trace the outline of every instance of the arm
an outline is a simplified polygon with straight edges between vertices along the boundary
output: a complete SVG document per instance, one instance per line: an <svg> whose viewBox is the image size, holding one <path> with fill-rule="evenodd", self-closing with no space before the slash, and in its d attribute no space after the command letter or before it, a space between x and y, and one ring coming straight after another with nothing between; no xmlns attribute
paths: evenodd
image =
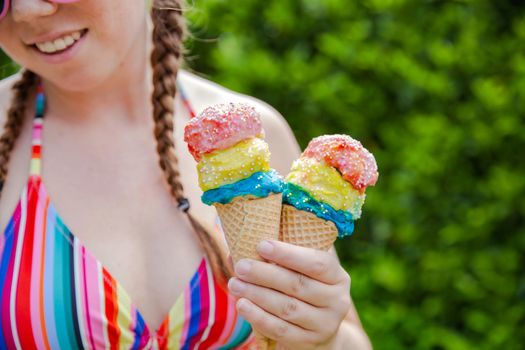
<svg viewBox="0 0 525 350"><path fill-rule="evenodd" d="M263 103L257 100L257 104L261 107L260 110L264 128L266 131L266 140L272 153L271 166L283 175L287 174L293 161L299 157L300 153L300 149L291 129L282 116L274 109L270 106ZM371 349L372 347L368 338L362 326L353 302L349 298L349 309L341 323L336 335L332 340L327 348L332 349ZM335 261L340 265L335 249L331 248L330 254L335 257Z"/></svg>
<svg viewBox="0 0 525 350"><path fill-rule="evenodd" d="M255 98L228 90L217 84L191 73L181 70L180 77L186 87L186 91L192 101L197 112L209 105L218 103L237 102L243 102L253 105L259 111L266 134L266 139L272 154L270 166L285 176L289 172L292 162L299 157L301 151L291 129L281 114L268 104ZM348 293L350 287L346 285L337 290L338 295L346 298L345 302L348 307L339 318L338 325L334 330L333 349L371 349L370 343L362 327L359 318ZM322 256L332 258L331 267L339 271L346 281L348 275L341 267L338 259L333 258L337 253L332 249L331 253L321 252ZM273 281L256 281L257 276L261 276L260 272L255 271L252 275L246 275L241 279L247 282L254 281L250 286L257 287ZM283 245L288 252L301 252L303 248L287 245ZM285 279L283 283L292 283L297 280L297 273L289 279ZM257 264L257 268L274 268L274 264L266 264L262 265ZM236 295L254 301L254 298L242 293ZM191 166L191 170L186 170L194 172L194 161L187 161ZM261 318L266 321L273 316ZM196 178L196 174L186 178ZM309 251L313 255L320 252ZM210 225L215 222L210 218ZM269 275L276 273L269 270ZM177 130L183 129L182 124ZM286 273L290 271L286 270L281 272ZM324 287L331 289L329 285ZM248 320L254 321L253 317ZM194 192L201 194L198 190ZM197 188L196 183L193 188ZM194 198L198 198L197 193ZM271 257L266 257L271 261Z"/></svg>
<svg viewBox="0 0 525 350"><path fill-rule="evenodd" d="M353 301L350 298L350 308L343 321L333 343L333 349L372 349L372 345L364 329L363 328ZM330 251L339 261L336 250L333 247Z"/></svg>
<svg viewBox="0 0 525 350"><path fill-rule="evenodd" d="M284 176L289 172L293 161L297 159L301 154L301 150L292 130L284 118L279 112L269 105L261 101L252 98L254 104L261 115L261 120L266 134L265 139L268 144L271 155L270 165Z"/></svg>

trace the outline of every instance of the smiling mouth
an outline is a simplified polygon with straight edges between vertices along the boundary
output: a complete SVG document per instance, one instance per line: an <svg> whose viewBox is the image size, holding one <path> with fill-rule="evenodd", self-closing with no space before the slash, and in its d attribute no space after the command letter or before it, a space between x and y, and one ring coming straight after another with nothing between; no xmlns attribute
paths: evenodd
<svg viewBox="0 0 525 350"><path fill-rule="evenodd" d="M30 47L42 54L47 55L56 55L65 52L74 47L76 43L84 37L87 33L89 29L84 29L57 39L56 40L47 42L30 45Z"/></svg>

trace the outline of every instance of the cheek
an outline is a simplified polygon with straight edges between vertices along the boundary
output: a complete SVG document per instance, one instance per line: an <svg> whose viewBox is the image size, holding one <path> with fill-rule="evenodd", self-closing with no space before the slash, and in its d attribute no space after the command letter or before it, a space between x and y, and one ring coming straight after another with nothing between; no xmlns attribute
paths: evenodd
<svg viewBox="0 0 525 350"><path fill-rule="evenodd" d="M97 30L102 37L113 45L124 46L129 45L130 41L136 37L137 30L141 25L146 15L144 7L142 4L143 0L114 0L110 1L104 0L104 5L99 8L96 20L96 25Z"/></svg>
<svg viewBox="0 0 525 350"><path fill-rule="evenodd" d="M91 50L90 54L94 54L98 57L104 56L109 60L119 60L123 59L135 42L141 39L140 32L146 29L144 25L146 13L143 6L137 6L137 0L113 0L111 1L105 1L105 5L97 12L98 16L93 20L92 37L94 47Z"/></svg>
<svg viewBox="0 0 525 350"><path fill-rule="evenodd" d="M0 47L10 58L16 62L21 65L25 65L31 62L31 59L28 51L26 47L16 35L11 34L15 32L6 24L2 24L0 27Z"/></svg>
<svg viewBox="0 0 525 350"><path fill-rule="evenodd" d="M92 88L100 83L116 72L127 61L144 54L144 48L139 44L143 39L146 28L145 13L144 7L136 6L136 0L113 0L106 2L92 12L93 16L89 23L89 37L78 65L67 74L61 74L56 76L67 76L67 82L63 81L63 87L74 90L79 88L86 89Z"/></svg>

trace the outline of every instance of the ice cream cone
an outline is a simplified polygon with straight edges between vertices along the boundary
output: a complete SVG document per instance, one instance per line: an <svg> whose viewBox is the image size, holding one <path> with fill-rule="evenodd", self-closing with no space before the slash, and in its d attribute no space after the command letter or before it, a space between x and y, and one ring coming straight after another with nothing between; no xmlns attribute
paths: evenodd
<svg viewBox="0 0 525 350"><path fill-rule="evenodd" d="M281 216L280 241L308 248L324 251L328 251L333 245L337 238L352 235L354 228L354 221L361 216L361 208L365 199L365 189L375 184L378 176L377 165L372 154L357 141L346 135L325 135L311 140L301 157L292 164L291 171L285 179L283 194L283 204Z"/></svg>
<svg viewBox="0 0 525 350"><path fill-rule="evenodd" d="M234 263L244 258L263 260L255 249L261 240L278 240L281 214L283 182L281 177L269 165L270 151L265 140L259 113L250 105L229 103L208 107L186 125L184 138L188 145L188 149L198 163L197 167L200 187L203 191L201 199L205 203L216 207L230 252ZM253 330L259 350L269 350L274 348L271 341L255 330Z"/></svg>
<svg viewBox="0 0 525 350"><path fill-rule="evenodd" d="M280 240L297 245L327 251L333 244L337 238L351 235L354 229L354 221L359 219L365 198L365 188L375 185L378 175L376 162L372 154L357 141L346 135L325 135L312 139L299 159L292 164L291 171L285 179L281 225Z"/></svg>
<svg viewBox="0 0 525 350"><path fill-rule="evenodd" d="M338 236L338 231L333 222L324 220L309 212L298 209L290 205L284 204L282 209L280 235L279 240L285 242L290 243L295 245L327 251L334 243Z"/></svg>
<svg viewBox="0 0 525 350"><path fill-rule="evenodd" d="M247 196L235 198L230 204L215 204L232 258L234 262L244 258L249 258L257 260L263 260L257 252L256 248L259 242L263 240L277 240L279 236L279 227L281 214L282 198L282 193L270 195L264 198L255 198ZM273 341L263 335L254 329L254 335L256 339L258 350L269 350L274 349Z"/></svg>

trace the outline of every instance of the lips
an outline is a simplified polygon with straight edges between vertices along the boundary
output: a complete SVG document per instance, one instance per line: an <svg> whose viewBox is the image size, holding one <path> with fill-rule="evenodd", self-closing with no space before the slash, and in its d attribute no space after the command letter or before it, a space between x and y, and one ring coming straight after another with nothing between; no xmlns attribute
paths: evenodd
<svg viewBox="0 0 525 350"><path fill-rule="evenodd" d="M65 35L56 39L43 42L39 42L33 45L35 47L41 52L49 54L62 51L72 46L85 34L85 30L81 31L77 31L70 34Z"/></svg>
<svg viewBox="0 0 525 350"><path fill-rule="evenodd" d="M51 40L39 41L31 45L30 46L42 54L52 55L66 51L75 45L79 40L83 38L88 31L87 29L83 29L83 30L71 32L64 34L60 36L52 36L56 39Z"/></svg>
<svg viewBox="0 0 525 350"><path fill-rule="evenodd" d="M71 60L79 54L86 43L88 39L88 35L89 31L87 29L82 32L78 40L71 38L67 41L75 40L72 44L68 44L60 38L56 39L60 43L56 46L47 42L31 45L29 47L38 58L49 64L63 64ZM50 48L46 46L48 44L53 46ZM39 49L39 46L45 50Z"/></svg>

